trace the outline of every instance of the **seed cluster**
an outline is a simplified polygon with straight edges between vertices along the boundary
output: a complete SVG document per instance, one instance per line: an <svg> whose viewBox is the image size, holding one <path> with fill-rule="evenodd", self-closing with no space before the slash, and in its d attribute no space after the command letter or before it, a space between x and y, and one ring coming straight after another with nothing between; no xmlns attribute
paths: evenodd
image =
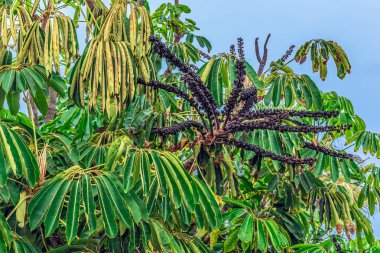
<svg viewBox="0 0 380 253"><path fill-rule="evenodd" d="M201 131L203 130L203 126L200 122L194 121L186 121L169 127L157 128L156 128L152 131L157 134L164 137L170 135L176 134L185 130L189 128L193 127Z"/></svg>
<svg viewBox="0 0 380 253"><path fill-rule="evenodd" d="M257 90L254 86L243 90L241 94L240 100L245 102L242 108L239 112L239 116L241 116L247 113L249 113L252 108L258 101L257 94Z"/></svg>
<svg viewBox="0 0 380 253"><path fill-rule="evenodd" d="M255 152L258 157L267 157L284 163L293 164L311 164L315 163L316 158L301 158L284 156L265 150L258 146L242 141L234 139L232 133L244 131L254 131L259 129L283 132L290 132L313 133L337 131L344 131L352 127L348 125L336 126L315 126L306 124L302 122L302 118L312 118L316 119L336 117L340 113L337 111L316 111L294 110L272 109L254 110L255 105L258 101L256 87L243 88L246 74L244 58L244 45L243 41L240 37L237 44L239 57L235 62L236 79L234 82L234 87L224 107L222 115L219 115L217 105L206 85L201 80L191 67L188 66L176 57L163 43L153 36L149 38L153 45L153 50L160 56L179 69L182 74L181 78L188 86L191 95L173 86L154 81L146 82L142 79L138 80L140 84L171 92L189 102L190 106L195 108L203 123L196 121L186 121L169 127L155 128L153 132L162 137L173 135L191 128L197 130L201 135L199 140L208 145L219 143L230 145L247 150ZM310 143L305 143L304 147L310 149L336 157L343 159L353 159L352 155L344 154ZM292 46L284 57L285 60L292 52ZM207 113L208 125L203 117L203 112ZM231 54L235 55L235 47L231 45ZM294 125L289 125L290 121Z"/></svg>
<svg viewBox="0 0 380 253"><path fill-rule="evenodd" d="M245 66L244 62L239 59L236 62L235 66L237 79L234 82L234 88L233 88L229 97L227 103L223 112L223 116L227 116L226 117L225 123L227 123L230 117L231 113L234 109L238 103L238 99L243 88L246 72L245 71Z"/></svg>
<svg viewBox="0 0 380 253"><path fill-rule="evenodd" d="M199 51L200 56L201 56L206 59L209 60L212 58L206 53L200 50Z"/></svg>
<svg viewBox="0 0 380 253"><path fill-rule="evenodd" d="M290 116L295 117L301 117L322 118L330 118L335 117L339 115L339 111L314 111L294 110L270 109L262 109L264 110L259 110L252 112L248 112L245 114L246 118L254 119L259 118L282 114L286 113Z"/></svg>
<svg viewBox="0 0 380 253"><path fill-rule="evenodd" d="M304 147L309 149L317 151L317 152L326 154L330 156L335 157L342 159L347 159L354 160L354 156L352 154L348 154L340 153L330 149L318 145L312 144L314 143L305 142Z"/></svg>
<svg viewBox="0 0 380 253"><path fill-rule="evenodd" d="M236 40L238 40L238 52L240 60L243 61L245 60L244 49L244 42L242 38L240 37Z"/></svg>
<svg viewBox="0 0 380 253"><path fill-rule="evenodd" d="M267 157L271 158L271 159L290 164L307 164L311 165L311 164L315 163L315 158L300 158L281 156L269 151L267 151L255 145L249 144L245 142L233 139L224 139L225 144L229 144L239 148L243 148L243 149L255 152L258 156Z"/></svg>
<svg viewBox="0 0 380 253"><path fill-rule="evenodd" d="M257 130L259 129L274 130L282 132L292 132L313 133L337 131L339 132L347 130L351 127L350 125L344 126L346 125L340 126L317 126L301 125L295 126L285 125L281 125L278 123L281 119L281 117L278 117L279 115L273 117L268 120L249 122L238 123L230 124L226 130L231 133L235 132L248 131Z"/></svg>
<svg viewBox="0 0 380 253"><path fill-rule="evenodd" d="M230 54L235 55L236 55L236 51L235 46L233 43L231 46L230 44Z"/></svg>
<svg viewBox="0 0 380 253"><path fill-rule="evenodd" d="M185 93L185 92L178 88L173 86L161 83L157 81L153 81L145 82L146 81L141 78L138 78L138 83L158 89L162 89L173 93L189 102L190 106L191 106L194 108L199 109L198 104L194 98L189 97L189 95Z"/></svg>
<svg viewBox="0 0 380 253"><path fill-rule="evenodd" d="M283 62L285 62L290 56L292 54L295 47L295 45L291 45L284 55L282 56L280 60Z"/></svg>

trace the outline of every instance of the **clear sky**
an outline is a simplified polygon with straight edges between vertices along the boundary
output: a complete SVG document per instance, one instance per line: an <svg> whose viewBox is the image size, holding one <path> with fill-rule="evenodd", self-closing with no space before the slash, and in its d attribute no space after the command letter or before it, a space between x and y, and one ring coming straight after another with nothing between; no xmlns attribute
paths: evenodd
<svg viewBox="0 0 380 253"><path fill-rule="evenodd" d="M380 132L380 13L380 0L320 0L316 1L306 0L241 0L237 1L225 0L180 0L180 2L189 6L193 10L188 18L194 19L200 29L197 34L205 36L210 40L213 46L212 54L228 51L231 43L235 43L237 37L243 37L246 45L246 57L249 62L257 64L254 52L254 38L260 37L262 43L268 33L272 35L268 46L269 52L268 61L277 60L293 44L299 46L309 39L321 38L338 42L348 54L352 67L352 72L343 81L336 77L336 70L332 63L329 67L330 72L325 82L321 82L317 74L313 77L321 90L326 91L334 90L351 100L354 106L356 114L363 118L367 125L367 129L371 131ZM311 64L308 62L294 69L312 75ZM373 221L376 237L380 239L380 217L378 214ZM159 6L164 0L149 0L152 11ZM378 164L379 160L371 159Z"/></svg>

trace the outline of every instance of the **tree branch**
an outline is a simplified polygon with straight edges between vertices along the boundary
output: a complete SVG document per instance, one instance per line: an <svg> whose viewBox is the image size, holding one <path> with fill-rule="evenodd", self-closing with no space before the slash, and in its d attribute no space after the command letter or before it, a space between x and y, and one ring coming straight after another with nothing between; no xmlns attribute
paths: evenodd
<svg viewBox="0 0 380 253"><path fill-rule="evenodd" d="M261 57L259 46L259 38L256 38L255 41L255 49L256 57L260 65L259 66L258 73L257 73L259 76L262 75L264 68L267 62L267 58L268 54L267 46L269 39L271 35L272 34L268 34L266 39L264 45L263 55Z"/></svg>

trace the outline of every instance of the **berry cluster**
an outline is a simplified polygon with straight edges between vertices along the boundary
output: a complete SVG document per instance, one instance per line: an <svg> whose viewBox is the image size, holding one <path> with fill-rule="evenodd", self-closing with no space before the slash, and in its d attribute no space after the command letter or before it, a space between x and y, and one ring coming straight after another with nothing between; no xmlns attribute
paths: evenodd
<svg viewBox="0 0 380 253"><path fill-rule="evenodd" d="M169 127L157 128L156 128L152 131L157 134L164 137L170 135L176 134L185 130L189 128L193 127L197 129L202 132L203 130L203 126L200 122L194 121L186 121Z"/></svg>
<svg viewBox="0 0 380 253"><path fill-rule="evenodd" d="M250 131L259 129L274 130L282 132L291 132L312 133L328 132L335 131L344 131L350 128L352 126L316 126L302 125L298 126L282 125L278 124L279 119L278 117L274 117L268 121L250 122L246 123L234 124L230 125L228 129L225 129L229 132Z"/></svg>
<svg viewBox="0 0 380 253"><path fill-rule="evenodd" d="M230 54L232 55L236 55L235 45L233 43L230 47Z"/></svg>
<svg viewBox="0 0 380 253"><path fill-rule="evenodd" d="M239 112L239 116L241 116L250 111L253 106L258 102L257 91L256 87L253 86L253 87L248 88L243 90L241 94L240 101L244 101L244 104L242 108Z"/></svg>
<svg viewBox="0 0 380 253"><path fill-rule="evenodd" d="M245 65L243 61L237 58L235 66L237 79L234 82L234 88L233 88L229 97L227 103L223 112L223 116L225 116L226 117L225 124L228 122L230 117L231 113L234 109L238 103L240 94L242 92L246 73L245 70Z"/></svg>
<svg viewBox="0 0 380 253"><path fill-rule="evenodd" d="M254 119L277 115L286 113L287 114L292 117L301 117L322 118L330 118L335 117L339 115L339 111L312 111L296 110L292 110L270 109L264 109L262 110L258 110L253 112L249 111L245 113L246 118Z"/></svg>
<svg viewBox="0 0 380 253"><path fill-rule="evenodd" d="M309 149L317 151L317 152L326 154L330 156L335 157L342 159L348 159L353 160L354 158L355 157L351 154L348 154L340 153L324 147L313 144L314 143L305 142L304 147Z"/></svg>
<svg viewBox="0 0 380 253"><path fill-rule="evenodd" d="M255 145L249 144L245 142L233 139L221 139L223 143L235 146L236 147L255 152L258 156L264 157L268 157L274 160L290 164L307 164L311 165L315 163L315 158L300 158L281 156L269 151L267 151Z"/></svg>
<svg viewBox="0 0 380 253"><path fill-rule="evenodd" d="M240 36L238 39L238 52L240 60L243 61L245 60L244 51L244 42L242 38Z"/></svg>
<svg viewBox="0 0 380 253"><path fill-rule="evenodd" d="M194 98L189 97L189 95L185 92L178 88L173 86L161 83L157 81L153 81L147 82L141 78L138 78L137 82L140 84L144 84L143 85L152 87L156 89L161 89L174 93L178 96L186 100L189 104L191 106L197 110L199 112L200 116L203 116L202 112L199 111L199 107L198 104Z"/></svg>
<svg viewBox="0 0 380 253"><path fill-rule="evenodd" d="M219 115L217 104L213 98L211 93L206 86L192 68L188 66L180 60L159 40L155 37L151 35L150 40L153 44L153 50L160 56L179 69L182 74L181 78L187 85L191 95L173 86L154 81L146 82L141 79L138 80L140 84L172 92L188 102L197 112L202 122L194 121L186 121L172 126L153 129L156 134L164 137L169 135L173 135L191 128L197 130L206 145L211 145L215 143L222 143L255 152L258 157L267 157L284 163L293 164L313 164L316 158L303 158L291 157L279 155L243 141L237 140L233 138L233 133L244 131L254 131L259 129L283 132L290 132L313 133L337 131L344 131L350 128L350 126L315 126L306 124L299 120L303 118L315 118L315 119L336 117L339 113L336 111L315 111L293 110L273 109L255 110L255 105L258 101L257 96L257 90L255 87L243 88L246 75L243 40L240 37L237 44L239 57L235 61L236 80L234 82L234 86L228 99L224 107L222 115ZM316 145L310 143L306 143L305 148L312 149L318 152L324 153L339 158L352 159L353 156L341 153ZM235 55L235 47L231 45L231 54ZM206 123L204 116L204 111L207 116L208 122ZM292 46L286 54L291 55Z"/></svg>
<svg viewBox="0 0 380 253"><path fill-rule="evenodd" d="M283 62L285 62L290 56L292 54L295 47L295 45L291 45L290 47L286 52L281 58L280 60Z"/></svg>
<svg viewBox="0 0 380 253"><path fill-rule="evenodd" d="M199 51L200 56L201 56L206 59L209 60L212 58L207 54L204 52L200 50Z"/></svg>

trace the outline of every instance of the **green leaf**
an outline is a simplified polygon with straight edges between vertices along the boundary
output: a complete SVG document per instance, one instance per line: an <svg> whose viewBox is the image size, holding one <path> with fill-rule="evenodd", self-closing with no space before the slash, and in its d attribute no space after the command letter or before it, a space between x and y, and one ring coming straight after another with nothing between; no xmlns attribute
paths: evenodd
<svg viewBox="0 0 380 253"><path fill-rule="evenodd" d="M342 173L344 175L346 182L348 182L349 183L351 179L351 174L346 160L344 160L340 162Z"/></svg>
<svg viewBox="0 0 380 253"><path fill-rule="evenodd" d="M61 178L55 178L55 179L38 191L36 195L34 196L29 204L28 209L29 225L32 230L36 229L45 219L46 215L50 208L52 203L53 199L57 197L58 192L65 180Z"/></svg>
<svg viewBox="0 0 380 253"><path fill-rule="evenodd" d="M147 152L142 152L140 156L140 169L141 177L143 184L143 190L144 196L146 196L148 195L151 179L151 173L150 162L147 154L145 153Z"/></svg>
<svg viewBox="0 0 380 253"><path fill-rule="evenodd" d="M99 199L102 215L103 222L105 229L106 235L111 238L115 238L117 234L117 224L115 220L115 214L112 208L110 200L106 193L106 192L100 181L100 179L96 178L95 179L99 195Z"/></svg>
<svg viewBox="0 0 380 253"><path fill-rule="evenodd" d="M325 155L320 153L318 156L316 165L314 169L314 173L316 177L317 176L321 175L325 167Z"/></svg>
<svg viewBox="0 0 380 253"><path fill-rule="evenodd" d="M278 248L281 246L279 236L281 232L280 231L277 225L273 220L269 219L268 218L265 222L265 225L267 229L268 234L271 240L273 247L277 249Z"/></svg>
<svg viewBox="0 0 380 253"><path fill-rule="evenodd" d="M120 193L115 186L113 182L119 180L114 176L109 175L111 174L106 174L101 177L99 177L101 182L103 183L103 187L106 189L106 193L107 193L111 201L114 210L120 221L129 229L132 225L132 219L127 208L126 207L124 202Z"/></svg>
<svg viewBox="0 0 380 253"><path fill-rule="evenodd" d="M196 183L198 186L199 199L199 203L208 221L210 228L210 230L213 230L221 225L221 216L219 207L211 191L204 183L199 180L195 178L194 178Z"/></svg>
<svg viewBox="0 0 380 253"><path fill-rule="evenodd" d="M244 61L246 69L246 72L247 76L249 79L258 89L263 90L265 87L265 85L263 81L258 79L260 78L259 77L253 67L246 61Z"/></svg>
<svg viewBox="0 0 380 253"><path fill-rule="evenodd" d="M65 180L61 186L60 187L56 195L51 204L54 208L49 208L49 209L46 216L45 223L45 227L46 237L48 237L52 235L59 225L59 221L64 204L64 201L67 190L69 189L71 185L71 181Z"/></svg>
<svg viewBox="0 0 380 253"><path fill-rule="evenodd" d="M86 215L87 222L89 226L89 233L92 234L96 229L96 223L95 208L95 204L94 200L92 187L90 175L89 174L85 174L82 178L82 184L83 194L82 192L83 198L84 208Z"/></svg>
<svg viewBox="0 0 380 253"><path fill-rule="evenodd" d="M313 102L313 105L316 110L321 110L323 105L322 96L320 91L314 82L310 77L306 75L302 75L302 77L306 84L311 94Z"/></svg>
<svg viewBox="0 0 380 253"><path fill-rule="evenodd" d="M245 218L240 228L238 235L239 238L242 242L247 243L251 242L253 237L253 220L254 222L253 216L249 213L248 213Z"/></svg>
<svg viewBox="0 0 380 253"><path fill-rule="evenodd" d="M224 252L230 252L236 249L238 237L239 229L236 229L229 233L229 234L227 238L224 242Z"/></svg>
<svg viewBox="0 0 380 253"><path fill-rule="evenodd" d="M338 180L339 176L339 170L338 159L335 157L330 157L330 166L331 178L333 182L336 182Z"/></svg>
<svg viewBox="0 0 380 253"><path fill-rule="evenodd" d="M259 219L256 220L257 228L256 237L257 245L257 249L259 249L261 251L265 251L267 248L267 238L263 224L263 223L264 222Z"/></svg>
<svg viewBox="0 0 380 253"><path fill-rule="evenodd" d="M0 143L0 187L6 184L7 180L7 175L5 159L3 151L3 149Z"/></svg>
<svg viewBox="0 0 380 253"><path fill-rule="evenodd" d="M208 79L208 86L210 89L214 99L219 107L223 105L223 85L221 81L220 72L221 59L217 59L213 65L212 68L210 75L211 78Z"/></svg>
<svg viewBox="0 0 380 253"><path fill-rule="evenodd" d="M273 86L273 90L272 97L273 105L276 107L278 107L281 101L282 97L282 84L283 76L280 77L275 79L272 85Z"/></svg>
<svg viewBox="0 0 380 253"><path fill-rule="evenodd" d="M12 241L12 237L10 227L5 217L4 217L2 212L0 212L0 250L4 250L1 252L7 252L7 248L11 246L10 245Z"/></svg>
<svg viewBox="0 0 380 253"><path fill-rule="evenodd" d="M12 115L16 115L19 111L20 107L20 92L16 90L17 91L11 91L8 93L7 94L7 102L8 108Z"/></svg>
<svg viewBox="0 0 380 253"><path fill-rule="evenodd" d="M79 180L74 180L72 184L73 184L71 189L69 201L67 209L66 220L66 231L65 231L67 242L70 246L71 243L75 238L77 234L79 224L80 208L81 196L81 192L80 187L81 185Z"/></svg>
<svg viewBox="0 0 380 253"><path fill-rule="evenodd" d="M361 208L362 208L366 199L368 195L369 189L368 185L364 185L366 186L363 186L359 194L358 199L358 207Z"/></svg>

